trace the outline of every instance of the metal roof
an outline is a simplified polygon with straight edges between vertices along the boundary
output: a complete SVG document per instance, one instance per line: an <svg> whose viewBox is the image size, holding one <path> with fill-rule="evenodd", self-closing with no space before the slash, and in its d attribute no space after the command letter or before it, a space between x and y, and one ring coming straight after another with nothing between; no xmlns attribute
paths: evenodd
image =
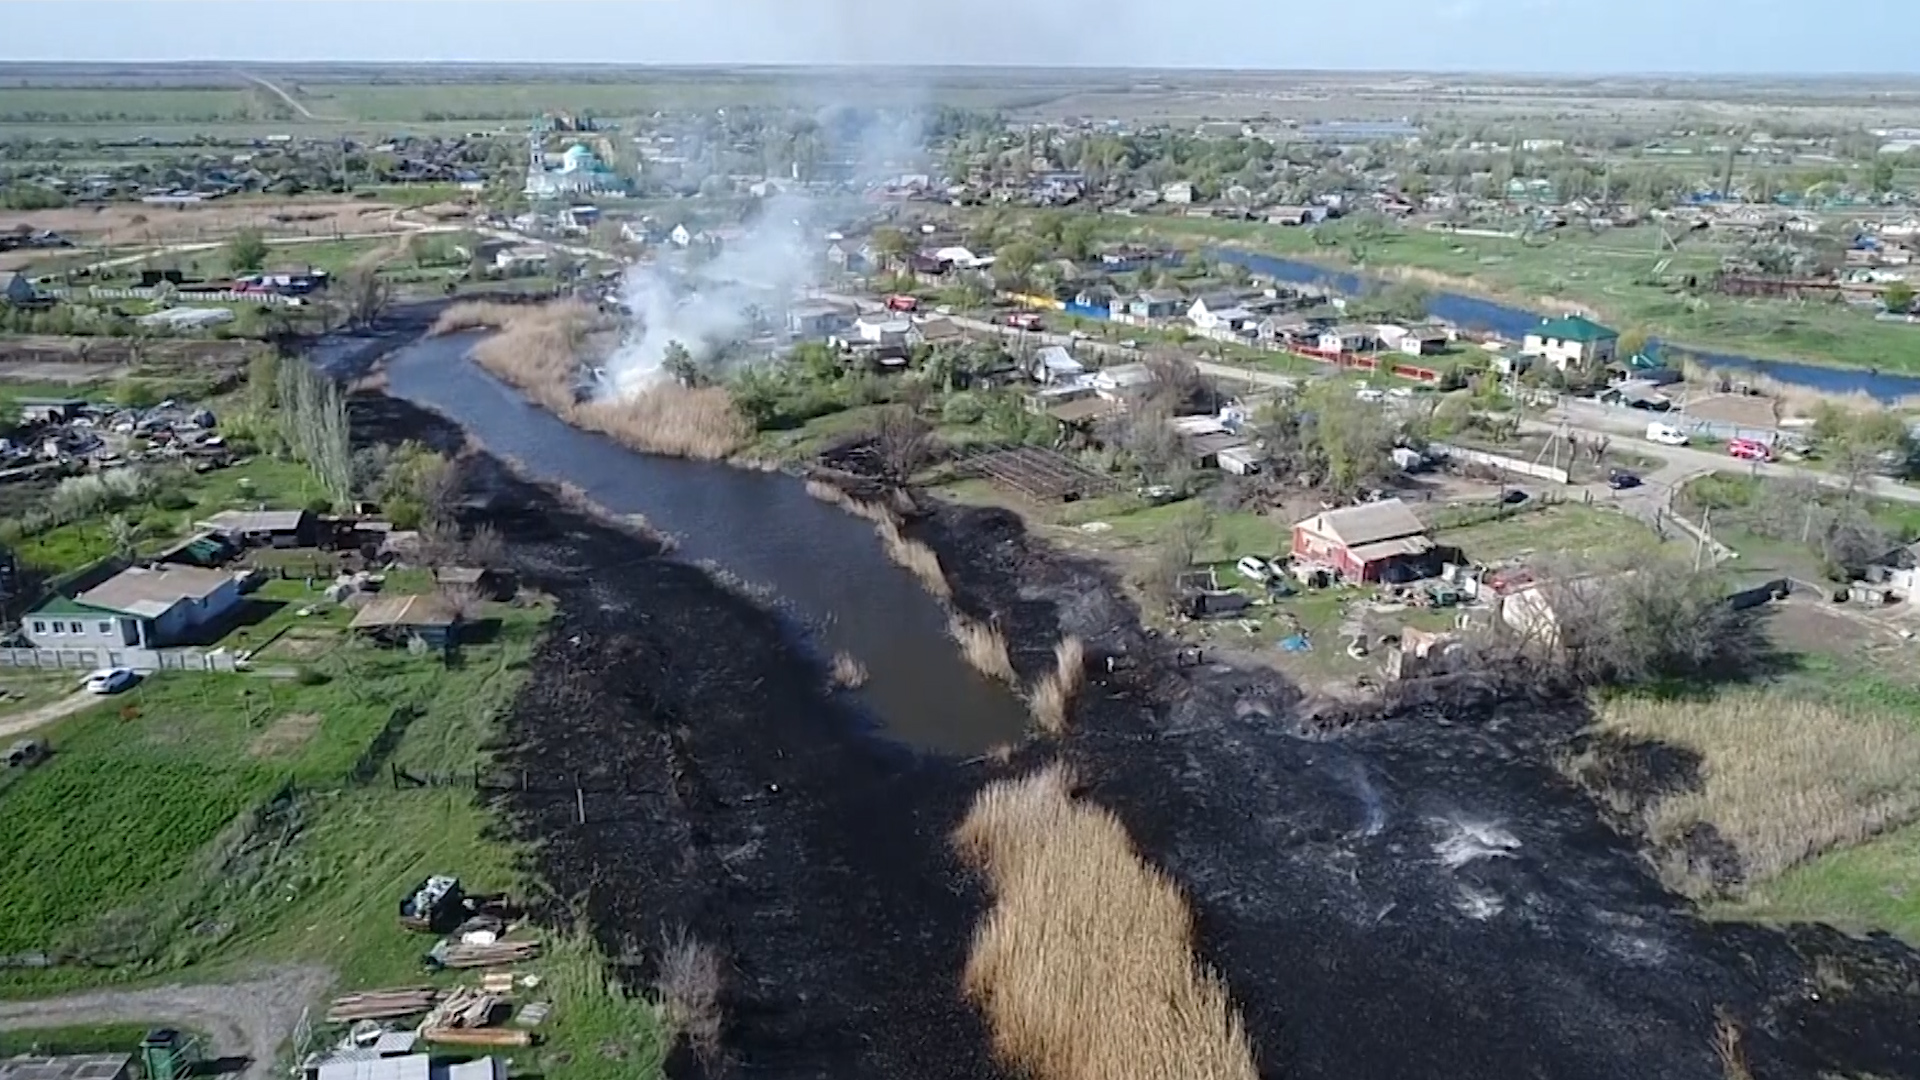
<svg viewBox="0 0 1920 1080"><path fill-rule="evenodd" d="M192 567L168 566L160 569L131 568L75 598L78 604L148 618L158 618L183 600L204 600L221 588L232 583L233 579L228 573Z"/></svg>
<svg viewBox="0 0 1920 1080"><path fill-rule="evenodd" d="M0 1080L111 1080L124 1075L132 1058L130 1054L92 1054L53 1057L26 1055L0 1059Z"/></svg>
<svg viewBox="0 0 1920 1080"><path fill-rule="evenodd" d="M1605 340L1615 340L1620 336L1616 331L1581 316L1571 315L1558 319L1546 320L1528 332L1543 339L1591 343Z"/></svg>
<svg viewBox="0 0 1920 1080"><path fill-rule="evenodd" d="M318 1067L318 1080L430 1080L431 1069L429 1056L425 1054L412 1054L403 1056L326 1062Z"/></svg>
<svg viewBox="0 0 1920 1080"><path fill-rule="evenodd" d="M1324 512L1299 523L1299 527L1318 535L1327 537L1350 549L1355 549L1405 537L1424 536L1425 527L1400 499L1395 498Z"/></svg>
<svg viewBox="0 0 1920 1080"><path fill-rule="evenodd" d="M355 629L377 629L391 627L451 627L458 619L449 604L437 597L425 595L397 595L377 597L359 611L350 626Z"/></svg>
<svg viewBox="0 0 1920 1080"><path fill-rule="evenodd" d="M201 527L232 533L289 532L297 531L307 516L307 510L234 511L229 510L218 513L198 523Z"/></svg>

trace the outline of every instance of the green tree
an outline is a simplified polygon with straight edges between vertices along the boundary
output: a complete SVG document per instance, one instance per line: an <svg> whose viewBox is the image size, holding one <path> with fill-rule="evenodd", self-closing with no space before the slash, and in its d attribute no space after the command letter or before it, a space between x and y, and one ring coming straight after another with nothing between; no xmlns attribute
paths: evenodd
<svg viewBox="0 0 1920 1080"><path fill-rule="evenodd" d="M668 343L662 356L661 369L684 386L693 387L703 383L703 374L693 356L684 344L676 340Z"/></svg>
<svg viewBox="0 0 1920 1080"><path fill-rule="evenodd" d="M1041 257L1039 251L1034 244L1024 241L1016 241L1003 248L998 252L995 263L996 269L1005 273L1011 281L1017 284L1024 284Z"/></svg>
<svg viewBox="0 0 1920 1080"><path fill-rule="evenodd" d="M1904 281L1896 281L1889 284L1882 294L1882 300L1889 312L1905 313L1911 310L1915 297L1915 291L1913 286Z"/></svg>
<svg viewBox="0 0 1920 1080"><path fill-rule="evenodd" d="M259 229L245 228L238 231L230 241L225 252L229 271L238 274L258 272L264 265L268 255L268 247Z"/></svg>
<svg viewBox="0 0 1920 1080"><path fill-rule="evenodd" d="M904 257L911 249L911 241L901 229L890 227L882 227L874 231L871 242L875 252L887 261Z"/></svg>
<svg viewBox="0 0 1920 1080"><path fill-rule="evenodd" d="M1618 356L1629 359L1645 352L1650 340L1648 332L1644 328L1634 327L1622 333L1617 344L1616 351Z"/></svg>
<svg viewBox="0 0 1920 1080"><path fill-rule="evenodd" d="M1876 157L1869 169L1869 184L1874 192L1882 194L1892 191L1896 172L1893 163L1885 154Z"/></svg>

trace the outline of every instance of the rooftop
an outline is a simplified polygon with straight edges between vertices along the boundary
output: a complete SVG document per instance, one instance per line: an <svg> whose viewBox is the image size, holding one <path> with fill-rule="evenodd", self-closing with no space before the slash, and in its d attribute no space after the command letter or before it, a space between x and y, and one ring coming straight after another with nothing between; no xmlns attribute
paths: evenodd
<svg viewBox="0 0 1920 1080"><path fill-rule="evenodd" d="M449 604L437 597L425 595L396 595L377 597L360 610L350 625L354 629L378 629L396 627L451 627L457 620L457 616Z"/></svg>
<svg viewBox="0 0 1920 1080"><path fill-rule="evenodd" d="M1299 527L1319 535L1328 537L1349 548L1358 548L1406 537L1425 535L1425 527L1400 499L1395 498L1324 512L1299 523Z"/></svg>
<svg viewBox="0 0 1920 1080"><path fill-rule="evenodd" d="M238 533L279 532L290 532L298 530L307 516L307 511L301 510L257 511L230 511L221 512L197 523L200 527L219 532Z"/></svg>
<svg viewBox="0 0 1920 1080"><path fill-rule="evenodd" d="M156 619L184 600L203 600L233 581L231 575L223 572L192 567L169 566L159 569L131 568L73 599L86 607Z"/></svg>
<svg viewBox="0 0 1920 1080"><path fill-rule="evenodd" d="M131 1060L131 1054L91 1054L54 1057L24 1055L0 1059L0 1080L110 1080L123 1074Z"/></svg>
<svg viewBox="0 0 1920 1080"><path fill-rule="evenodd" d="M1569 315L1558 319L1545 320L1531 332L1544 339L1570 341L1585 344L1618 339L1618 332L1581 316Z"/></svg>

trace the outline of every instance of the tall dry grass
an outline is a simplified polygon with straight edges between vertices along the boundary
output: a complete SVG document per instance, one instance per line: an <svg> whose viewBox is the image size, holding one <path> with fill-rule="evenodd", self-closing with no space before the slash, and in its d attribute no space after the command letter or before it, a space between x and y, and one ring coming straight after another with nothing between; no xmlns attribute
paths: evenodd
<svg viewBox="0 0 1920 1080"><path fill-rule="evenodd" d="M949 633L959 645L963 657L968 664L984 675L1011 685L1016 683L1018 677L1013 667L1007 642L1003 634L995 627L969 619L963 615L953 614L949 621Z"/></svg>
<svg viewBox="0 0 1920 1080"><path fill-rule="evenodd" d="M1901 717L1822 702L1784 700L1758 691L1739 691L1705 703L1618 698L1602 707L1599 723L1602 731L1694 749L1704 760L1702 783L1695 790L1666 795L1647 810L1643 827L1655 845L1676 842L1697 824L1709 824L1742 855L1746 885L1759 884L1824 851L1861 842L1888 829L1920 818L1920 733ZM1675 883L1696 896L1710 894L1713 884L1696 878Z"/></svg>
<svg viewBox="0 0 1920 1080"><path fill-rule="evenodd" d="M887 557L914 575L928 592L942 601L951 601L952 590L936 553L925 543L905 535L891 514L874 519Z"/></svg>
<svg viewBox="0 0 1920 1080"><path fill-rule="evenodd" d="M1055 667L1040 679L1030 696L1030 706L1036 722L1048 733L1057 735L1065 732L1073 704L1084 686L1086 675L1085 643L1076 636L1069 635L1055 645Z"/></svg>
<svg viewBox="0 0 1920 1080"><path fill-rule="evenodd" d="M472 356L483 367L573 425L604 433L625 445L648 453L708 460L729 458L750 440L753 428L736 411L725 388L663 384L619 400L575 401L574 388L586 339L601 319L596 309L577 300L563 300L537 306L476 302L453 305L441 314L431 331L437 334L477 328L497 328L497 332L475 346Z"/></svg>
<svg viewBox="0 0 1920 1080"><path fill-rule="evenodd" d="M1057 765L1022 780L996 782L983 790L953 838L960 856L987 876L994 905L975 933L962 987L987 1017L996 1056L1014 1068L1039 1080L1252 1080L1258 1075L1249 1039L1222 983L1193 959L1191 913L1175 884L1140 859L1120 822L1107 811L1071 799L1071 775Z"/></svg>

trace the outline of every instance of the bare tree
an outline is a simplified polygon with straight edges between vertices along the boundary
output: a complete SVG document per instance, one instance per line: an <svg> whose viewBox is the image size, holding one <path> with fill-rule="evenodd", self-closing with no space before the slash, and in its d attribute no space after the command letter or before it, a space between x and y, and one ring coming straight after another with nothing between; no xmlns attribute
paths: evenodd
<svg viewBox="0 0 1920 1080"><path fill-rule="evenodd" d="M1170 608L1180 599L1180 581L1192 568L1213 526L1211 514L1197 509L1183 514L1158 538L1151 561L1138 573L1137 583L1148 599L1164 608Z"/></svg>
<svg viewBox="0 0 1920 1080"><path fill-rule="evenodd" d="M882 412L874 430L875 449L886 477L897 482L905 483L932 457L934 450L934 436L931 428L908 407L891 407Z"/></svg>
<svg viewBox="0 0 1920 1080"><path fill-rule="evenodd" d="M346 324L356 329L369 327L383 315L391 301L392 295L390 284L378 273L376 266L356 265L347 270L341 277L338 291Z"/></svg>
<svg viewBox="0 0 1920 1080"><path fill-rule="evenodd" d="M1569 561L1542 565L1543 586L1518 601L1517 613L1505 619L1501 630L1537 663L1575 686L1630 684L1708 671L1729 672L1752 660L1757 648L1751 619L1726 603L1727 585L1719 573L1672 559L1656 559L1623 566Z"/></svg>
<svg viewBox="0 0 1920 1080"><path fill-rule="evenodd" d="M469 533L464 543L463 560L470 565L482 568L498 568L506 565L507 559L505 543L499 531L489 524L480 524Z"/></svg>
<svg viewBox="0 0 1920 1080"><path fill-rule="evenodd" d="M477 588L462 584L446 586L439 590L441 600L460 622L470 623L478 620L485 612L485 598Z"/></svg>

